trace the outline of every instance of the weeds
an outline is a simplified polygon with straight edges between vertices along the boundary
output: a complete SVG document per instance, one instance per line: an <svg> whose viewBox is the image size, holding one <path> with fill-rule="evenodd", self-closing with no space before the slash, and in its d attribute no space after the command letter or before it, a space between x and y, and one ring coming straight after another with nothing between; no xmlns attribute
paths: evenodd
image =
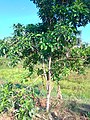
<svg viewBox="0 0 90 120"><path fill-rule="evenodd" d="M37 90L34 90L34 88L24 86L18 85L14 85L13 83L9 82L9 83L1 85L0 88L0 113L4 113L10 111L11 111L11 112L15 117L18 120L24 120L33 119L31 118L35 115L36 111L35 105L34 98L35 97L38 95Z"/></svg>

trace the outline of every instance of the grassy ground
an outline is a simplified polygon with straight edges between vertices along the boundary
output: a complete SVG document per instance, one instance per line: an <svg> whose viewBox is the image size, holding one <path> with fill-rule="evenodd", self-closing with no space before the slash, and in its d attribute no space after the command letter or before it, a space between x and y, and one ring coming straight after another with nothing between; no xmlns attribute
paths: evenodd
<svg viewBox="0 0 90 120"><path fill-rule="evenodd" d="M62 93L64 98L69 98L85 100L87 102L89 101L90 97L90 68L86 68L86 74L84 75L78 75L74 73L73 73L65 80L60 81L61 89ZM43 87L43 89L42 90L43 93L45 93L45 85L44 88L42 85L43 80L42 82L41 78L36 75L32 76L31 79L28 77L29 72L23 68L21 67L23 66L19 65L18 66L13 68L8 66L8 60L7 60L3 58L1 58L0 61L0 83L11 82L15 83L19 83L23 82L25 84L31 84L36 85L35 84L39 86L40 88L41 86L40 90ZM51 85L53 86L52 95L56 96L55 95L56 91L56 86L55 84Z"/></svg>
<svg viewBox="0 0 90 120"><path fill-rule="evenodd" d="M73 74L70 76L69 76L68 80L65 80L61 81L61 86L62 92L64 96L68 95L70 98L70 96L74 98L76 98L74 97L78 98L82 100L86 100L89 101L90 97L90 83L89 85L90 81L90 69L89 68L85 71L87 71L86 75L78 75L74 73L74 76Z"/></svg>
<svg viewBox="0 0 90 120"><path fill-rule="evenodd" d="M83 111L84 113L87 112L89 117L90 115L90 68L86 68L86 74L84 75L78 75L74 73L71 74L67 79L60 81L62 96L63 94L64 102L65 102L64 105L71 109L73 109L71 110L78 113L76 114L81 113L78 111ZM28 77L28 73L30 73L21 66L23 65L18 65L18 66L13 68L8 65L8 60L1 58L0 61L0 84L8 82L11 82L15 83L28 85L33 84L33 86L35 86L39 87L42 96L45 97L46 93L46 90L45 81L41 81L43 80L35 74L35 75L30 78ZM54 84L52 82L52 93L51 95L53 99L53 96L56 97L57 89L57 87L55 83ZM71 102L68 101L73 101Z"/></svg>

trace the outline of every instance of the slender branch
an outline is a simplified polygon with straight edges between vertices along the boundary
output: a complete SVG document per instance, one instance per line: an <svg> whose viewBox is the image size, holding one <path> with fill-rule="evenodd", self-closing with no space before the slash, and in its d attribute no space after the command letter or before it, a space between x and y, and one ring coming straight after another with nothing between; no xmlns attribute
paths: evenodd
<svg viewBox="0 0 90 120"><path fill-rule="evenodd" d="M47 104L46 111L49 112L50 104L50 100L51 88L51 55L49 58L48 68L48 72L47 85Z"/></svg>
<svg viewBox="0 0 90 120"><path fill-rule="evenodd" d="M51 80L51 57L49 57L49 80Z"/></svg>
<svg viewBox="0 0 90 120"><path fill-rule="evenodd" d="M75 61L79 59L80 59L84 60L88 58L86 57L70 57L66 58L62 58L55 61L61 61L68 60Z"/></svg>

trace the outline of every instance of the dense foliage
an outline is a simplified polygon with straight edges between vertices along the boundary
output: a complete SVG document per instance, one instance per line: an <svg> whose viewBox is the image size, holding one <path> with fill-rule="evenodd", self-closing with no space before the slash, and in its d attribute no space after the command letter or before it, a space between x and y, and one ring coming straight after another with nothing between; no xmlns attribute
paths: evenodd
<svg viewBox="0 0 90 120"><path fill-rule="evenodd" d="M48 29L53 30L54 26L57 22L63 20L67 24L71 23L70 24L74 25L74 27L80 26L84 25L88 23L89 20L90 22L90 15L89 17L90 11L90 5L89 7L90 1L88 0L75 0L77 1L73 0L48 0L50 1L46 0L31 0L29 0L34 2L32 3L35 3L37 8L39 8L39 12L38 13L40 18L42 19L43 23L44 24L46 25Z"/></svg>
<svg viewBox="0 0 90 120"><path fill-rule="evenodd" d="M25 120L32 119L32 118L35 114L36 113L35 102L34 100L37 95L38 95L34 88L20 85L21 84L17 84L13 85L15 84L8 82L10 83L3 84L5 85L0 85L0 114L1 112L5 113L3 112L8 112L8 111L12 113L12 115L14 115L17 120Z"/></svg>

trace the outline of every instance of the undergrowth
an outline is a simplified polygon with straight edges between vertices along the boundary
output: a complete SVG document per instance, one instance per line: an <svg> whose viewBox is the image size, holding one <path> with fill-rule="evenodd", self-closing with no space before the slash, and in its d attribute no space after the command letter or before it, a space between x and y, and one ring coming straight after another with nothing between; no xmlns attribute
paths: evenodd
<svg viewBox="0 0 90 120"><path fill-rule="evenodd" d="M39 92L37 92L38 90L37 91L34 87L33 89L31 86L26 87L28 86L24 86L21 84L14 84L10 82L5 84L0 85L0 113L4 113L6 112L10 114L11 112L13 117L14 116L15 119L18 120L27 120L32 119L32 118L35 114L37 110L35 106L35 103L34 98L36 98L39 94Z"/></svg>
<svg viewBox="0 0 90 120"><path fill-rule="evenodd" d="M36 112L35 104L33 100L32 93L36 96L38 97L45 98L46 96L46 84L45 80L41 80L43 79L39 76L39 78L36 73L30 77L29 76L29 72L23 68L21 64L13 68L8 64L8 61L10 60L6 60L3 58L1 59L0 60L0 113L9 111L13 112L14 115L18 120L31 119ZM78 113L78 110L82 108L83 106L85 107L90 105L90 68L86 68L86 74L84 75L80 75L73 73L68 77L66 78L68 79L62 80L60 82L62 95L65 101L66 99L68 108L73 110ZM56 97L57 95L57 87L56 83L51 82L52 86L51 98ZM69 101L75 101L79 103L77 103L73 102L69 104ZM89 116L90 118L90 112L87 112L87 116ZM88 110L87 108L84 109Z"/></svg>

